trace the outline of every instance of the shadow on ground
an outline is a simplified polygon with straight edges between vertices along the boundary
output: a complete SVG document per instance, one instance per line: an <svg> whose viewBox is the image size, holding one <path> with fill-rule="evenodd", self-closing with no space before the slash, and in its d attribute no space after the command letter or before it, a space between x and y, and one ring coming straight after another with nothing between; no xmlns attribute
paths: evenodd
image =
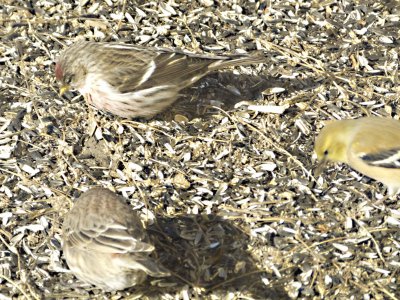
<svg viewBox="0 0 400 300"><path fill-rule="evenodd" d="M252 101L262 98L261 93L268 88L275 86L277 79L270 77L263 76L237 75L229 71L224 72L212 73L204 77L194 85L182 90L180 98L173 104L171 108L155 117L155 119L169 120L173 120L176 115L182 115L190 120L197 117L206 118L220 112L219 108L226 110L232 110L236 104L241 101Z"/></svg>
<svg viewBox="0 0 400 300"><path fill-rule="evenodd" d="M242 101L255 101L264 98L263 93L269 89L274 88L285 88L285 93L289 94L294 91L314 89L318 84L312 78L292 79L282 79L270 76L261 75L257 76L253 75L237 75L230 71L212 73L204 77L195 84L181 91L181 96L169 109L155 116L154 119L170 121L176 119L177 114L183 116L190 120L194 118L201 118L206 119L220 112L220 109L227 111L234 109L235 105Z"/></svg>
<svg viewBox="0 0 400 300"><path fill-rule="evenodd" d="M173 277L162 279L162 286L176 285L173 289L185 285L200 288L203 296L212 291L227 295L231 291L241 291L246 295L250 295L255 299L284 299L288 298L282 286L266 286L262 281L262 276L273 282L273 276L257 268L248 248L250 243L248 235L242 231L231 222L214 215L190 215L172 218L159 217L153 225L148 228L148 232L152 241L156 247L159 261L172 272ZM156 295L156 289L151 291L146 287L145 295L150 297ZM135 287L137 292L140 287Z"/></svg>

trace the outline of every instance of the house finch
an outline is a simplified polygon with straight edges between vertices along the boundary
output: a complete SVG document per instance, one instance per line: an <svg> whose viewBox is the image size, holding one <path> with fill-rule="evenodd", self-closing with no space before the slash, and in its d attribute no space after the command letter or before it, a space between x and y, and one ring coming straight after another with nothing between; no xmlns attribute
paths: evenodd
<svg viewBox="0 0 400 300"><path fill-rule="evenodd" d="M168 276L170 273L148 256L155 248L147 242L147 235L138 216L132 210L121 198L109 190L104 188L96 187L82 194L64 220L63 229L63 249L68 266L77 277L83 281L97 286L106 291L120 290L143 282L147 275L158 277Z"/></svg>
<svg viewBox="0 0 400 300"><path fill-rule="evenodd" d="M264 55L249 56L245 55L210 57L185 53L162 48L151 48L132 45L112 43L90 42L84 41L75 44L67 48L61 55L56 64L55 73L57 80L61 82L60 94L70 89L77 89L84 96L88 103L100 109L125 118L140 117L150 117L162 111L177 99L181 90L197 81L209 72L231 66L265 62Z"/></svg>
<svg viewBox="0 0 400 300"><path fill-rule="evenodd" d="M315 144L315 151L319 160L321 161L316 173L320 173L322 167L329 161L341 162L346 163L355 170L383 183L388 187L388 195L394 195L400 191L400 121L388 118L368 117L357 119L335 121L324 127L317 138Z"/></svg>

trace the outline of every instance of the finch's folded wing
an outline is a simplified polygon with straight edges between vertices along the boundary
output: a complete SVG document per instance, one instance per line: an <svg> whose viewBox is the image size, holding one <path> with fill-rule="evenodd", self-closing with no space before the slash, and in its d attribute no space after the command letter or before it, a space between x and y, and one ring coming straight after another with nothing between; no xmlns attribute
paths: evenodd
<svg viewBox="0 0 400 300"><path fill-rule="evenodd" d="M136 239L132 236L130 231L123 225L114 223L103 227L77 228L67 228L65 242L71 247L83 248L87 250L106 253L118 253L141 252L151 252L155 248L151 245Z"/></svg>
<svg viewBox="0 0 400 300"><path fill-rule="evenodd" d="M359 155L360 159L365 163L371 166L392 169L400 169L400 148L394 148L392 149L382 150L378 152L372 153L363 153Z"/></svg>

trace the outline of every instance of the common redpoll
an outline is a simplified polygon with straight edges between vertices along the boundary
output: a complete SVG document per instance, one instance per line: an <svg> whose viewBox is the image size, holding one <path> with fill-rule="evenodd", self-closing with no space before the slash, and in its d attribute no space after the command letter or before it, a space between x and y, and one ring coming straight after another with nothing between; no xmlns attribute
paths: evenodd
<svg viewBox="0 0 400 300"><path fill-rule="evenodd" d="M82 194L64 220L63 229L63 249L68 266L75 275L84 282L92 284L106 291L119 290L142 283L148 275L155 277L169 276L169 272L153 260L149 255L155 248L148 242L146 233L139 218L121 198L109 190L104 188L96 187Z"/></svg>
<svg viewBox="0 0 400 300"><path fill-rule="evenodd" d="M76 89L84 96L88 103L99 109L110 112L116 115L127 118L138 117L150 117L164 110L177 99L181 90L197 81L209 72L232 66L266 62L264 55L254 55L218 56L212 57L185 53L163 48L152 48L125 44L82 41L68 47L61 55L56 64L55 73L57 80L61 82L60 94L70 89Z"/></svg>

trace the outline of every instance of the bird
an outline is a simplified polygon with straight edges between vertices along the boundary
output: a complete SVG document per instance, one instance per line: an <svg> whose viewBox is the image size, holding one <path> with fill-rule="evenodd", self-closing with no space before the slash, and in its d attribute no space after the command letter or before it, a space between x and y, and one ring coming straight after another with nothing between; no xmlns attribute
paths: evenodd
<svg viewBox="0 0 400 300"><path fill-rule="evenodd" d="M388 196L393 196L400 192L400 121L391 118L375 117L364 117L356 119L349 119L332 121L322 129L316 139L314 148L317 158L320 162L315 170L318 177L321 171L328 161L339 162L345 163L355 170L386 185Z"/></svg>
<svg viewBox="0 0 400 300"><path fill-rule="evenodd" d="M84 282L98 287L105 291L116 291L140 284L149 276L156 277L165 277L171 275L168 270L149 256L156 248L148 242L148 237L139 217L122 198L110 190L102 187L94 187L82 194L75 202L73 207L67 214L64 220L62 229L63 233L63 252L68 266L74 275Z"/></svg>
<svg viewBox="0 0 400 300"><path fill-rule="evenodd" d="M241 54L229 56L212 56L198 55L170 49L149 47L111 42L79 41L70 46L61 53L55 65L55 77L60 83L60 95L69 90L78 90L85 98L88 104L102 110L124 118L144 117L149 118L164 110L178 98L181 90L191 85L210 72L233 66L261 63L265 62L265 54L258 51L253 55Z"/></svg>

